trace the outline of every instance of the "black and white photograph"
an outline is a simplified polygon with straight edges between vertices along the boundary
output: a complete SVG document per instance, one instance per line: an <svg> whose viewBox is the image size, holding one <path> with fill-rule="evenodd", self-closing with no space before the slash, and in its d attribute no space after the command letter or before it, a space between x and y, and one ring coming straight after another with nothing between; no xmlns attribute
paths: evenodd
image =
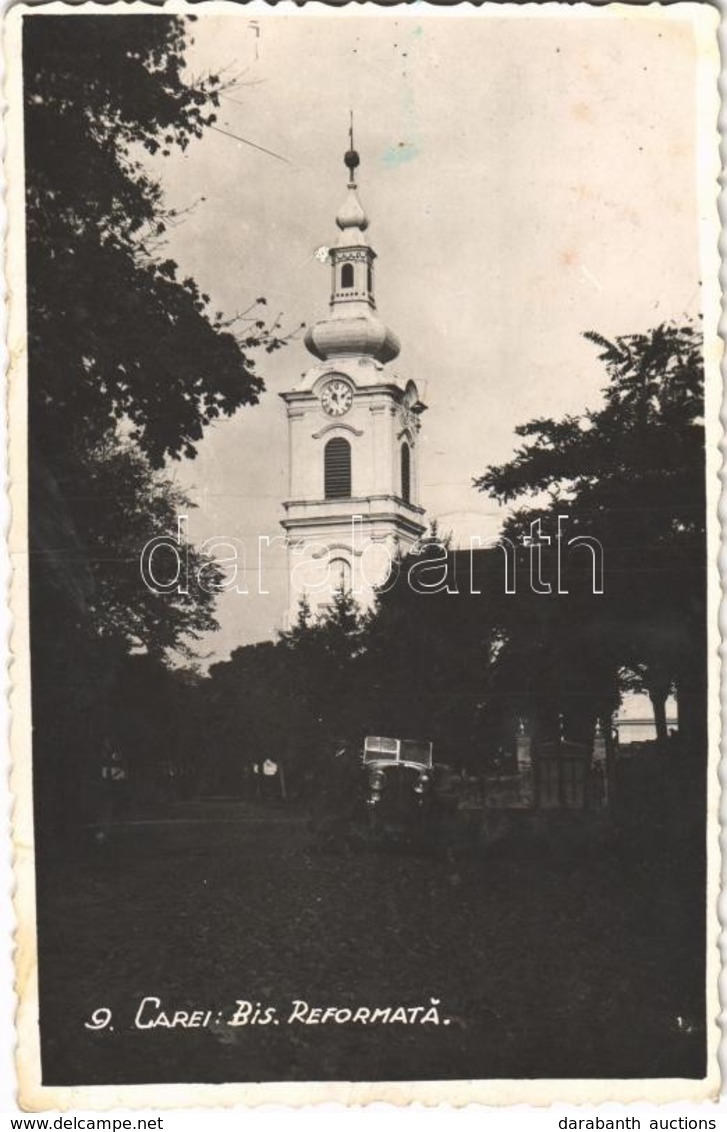
<svg viewBox="0 0 727 1132"><path fill-rule="evenodd" d="M20 1100L23 1108L155 1104L155 1087L179 1086L174 1103L211 1104L224 1097L418 1101L704 1100L718 1095L718 449L719 445L717 11L707 5L182 4L26 5L6 17L10 110L8 159L13 650L11 708L17 894Z"/></svg>

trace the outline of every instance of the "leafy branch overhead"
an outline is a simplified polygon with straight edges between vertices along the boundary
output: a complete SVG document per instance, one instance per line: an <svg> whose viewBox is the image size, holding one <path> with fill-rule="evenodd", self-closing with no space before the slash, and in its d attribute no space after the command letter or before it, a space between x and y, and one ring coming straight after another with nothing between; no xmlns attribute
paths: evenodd
<svg viewBox="0 0 727 1132"><path fill-rule="evenodd" d="M123 418L131 422L131 435L154 466L161 466L168 457L194 456L205 426L243 406L256 403L264 386L247 351L259 346L275 350L285 337L259 320L242 334L208 313L208 297L160 251L167 227L179 218L164 206L161 188L149 173L140 151L167 153L172 146L184 149L214 123L221 85L220 75L189 82L185 79L186 20L176 17L126 15L122 18L27 16L24 28L30 386L31 410L37 435L53 450L64 435L101 436Z"/></svg>
<svg viewBox="0 0 727 1132"><path fill-rule="evenodd" d="M196 585L186 594L151 595L139 578L139 554L150 537L175 531L175 514L191 505L161 471L170 459L195 456L206 426L258 400L265 386L252 361L252 351L277 349L288 340L280 314L270 324L260 314L264 297L231 318L210 308L210 297L177 266L166 245L170 229L188 221L190 209L176 211L167 205L147 155L169 156L173 148L184 150L214 124L219 98L231 81L227 75L189 76L185 57L191 20L161 15L82 15L69 18L27 13L24 19L24 40L29 360L29 415L32 470L33 595L45 623L73 618L91 639L112 642L125 653L146 652L159 662L190 651L188 643L215 629L213 594ZM191 547L188 551L209 582L213 565Z"/></svg>
<svg viewBox="0 0 727 1132"><path fill-rule="evenodd" d="M666 323L646 332L609 339L592 331L585 335L597 348L607 376L602 405L577 417L534 419L515 430L526 441L507 464L490 467L474 481L476 487L504 503L516 504L505 524L505 533L519 541L529 533L531 523L540 518L543 531L555 532L558 514L568 514L570 535L587 535L599 540L604 552L605 595L581 596L577 610L556 601L555 634L561 643L572 640L574 632L587 629L598 644L599 658L618 674L622 688L637 686L651 695L661 738L666 732L664 704L671 690L678 691L681 728L696 727L696 704L705 686L705 518L704 377L701 330L695 325Z"/></svg>

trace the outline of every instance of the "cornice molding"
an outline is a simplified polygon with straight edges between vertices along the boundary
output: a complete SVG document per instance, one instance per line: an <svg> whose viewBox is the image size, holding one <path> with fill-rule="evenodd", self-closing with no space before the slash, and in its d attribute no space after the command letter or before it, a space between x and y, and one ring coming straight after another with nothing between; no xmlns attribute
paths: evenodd
<svg viewBox="0 0 727 1132"><path fill-rule="evenodd" d="M319 439L328 433L337 430L346 431L354 435L359 437L364 435L363 430L358 429L347 423L337 423L332 422L311 435L313 439Z"/></svg>

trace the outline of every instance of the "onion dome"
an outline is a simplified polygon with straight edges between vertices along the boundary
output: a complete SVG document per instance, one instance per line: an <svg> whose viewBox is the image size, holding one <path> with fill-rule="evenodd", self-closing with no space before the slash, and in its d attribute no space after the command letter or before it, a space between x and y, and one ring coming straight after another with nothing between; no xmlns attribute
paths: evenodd
<svg viewBox="0 0 727 1132"><path fill-rule="evenodd" d="M347 195L346 199L339 209L336 216L336 225L343 232L349 229L353 229L363 232L367 229L369 222L358 196L355 182L349 182Z"/></svg>
<svg viewBox="0 0 727 1132"><path fill-rule="evenodd" d="M309 328L305 336L306 347L314 356L322 360L338 357L353 356L369 356L382 363L388 362L397 357L400 351L400 344L396 335L372 312L367 312L359 316L333 317L319 321Z"/></svg>

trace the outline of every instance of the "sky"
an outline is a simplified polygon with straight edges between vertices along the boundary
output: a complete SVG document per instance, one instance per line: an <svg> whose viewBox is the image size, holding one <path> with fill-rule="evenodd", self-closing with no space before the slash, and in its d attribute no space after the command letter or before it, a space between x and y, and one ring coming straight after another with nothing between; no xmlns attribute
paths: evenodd
<svg viewBox="0 0 727 1132"><path fill-rule="evenodd" d="M700 307L695 147L695 46L690 23L663 15L641 20L619 8L592 10L589 17L549 7L549 14L486 17L480 12L413 5L404 10L379 9L366 18L347 8L289 14L199 16L187 58L192 75L218 72L240 80L221 102L218 126L286 158L281 160L212 130L184 153L151 162L170 206L187 210L167 249L228 317L247 308L261 295L287 332L326 315L330 269L314 253L335 240L334 214L345 196L349 109L354 110L359 193L370 220L368 235L377 253L377 311L402 341L393 370L416 381L428 406L421 433L421 503L459 545L494 534L504 514L497 504L472 488L472 477L511 458L518 444L515 427L534 417L578 413L599 403L605 372L583 331L596 330L607 337L645 330L665 320L698 316ZM267 388L260 404L208 429L195 460L169 467L198 505L189 515L189 538L233 537L246 548L246 593L225 593L217 605L221 630L202 643L209 660L223 659L239 644L270 638L283 626L287 604L287 559L281 545L266 554L258 574L257 537L279 535L287 484L287 424L280 392L293 386L312 361L299 334L285 349L256 359Z"/></svg>

